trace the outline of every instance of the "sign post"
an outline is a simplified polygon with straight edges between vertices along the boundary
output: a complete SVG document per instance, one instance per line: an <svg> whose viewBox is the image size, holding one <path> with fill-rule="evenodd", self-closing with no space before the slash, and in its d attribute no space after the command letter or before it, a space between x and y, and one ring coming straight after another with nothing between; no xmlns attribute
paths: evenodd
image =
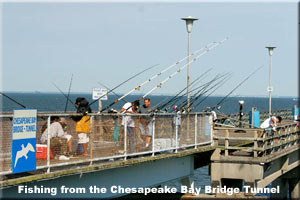
<svg viewBox="0 0 300 200"><path fill-rule="evenodd" d="M98 102L98 107L99 113L102 109L102 100L108 100L107 91L107 89L101 88L93 88L93 93L92 97L94 101L95 100L99 99Z"/></svg>
<svg viewBox="0 0 300 200"><path fill-rule="evenodd" d="M36 170L36 135L37 113L37 109L19 109L14 111L13 123L12 132L12 169L13 173L17 173L29 171Z"/></svg>

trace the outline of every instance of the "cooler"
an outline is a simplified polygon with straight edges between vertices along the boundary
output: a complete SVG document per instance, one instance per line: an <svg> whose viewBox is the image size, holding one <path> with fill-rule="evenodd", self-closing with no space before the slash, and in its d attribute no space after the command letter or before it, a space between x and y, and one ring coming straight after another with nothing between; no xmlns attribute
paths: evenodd
<svg viewBox="0 0 300 200"><path fill-rule="evenodd" d="M47 159L47 145L40 144L36 144L36 159ZM54 157L51 148L50 151L50 158L52 159Z"/></svg>

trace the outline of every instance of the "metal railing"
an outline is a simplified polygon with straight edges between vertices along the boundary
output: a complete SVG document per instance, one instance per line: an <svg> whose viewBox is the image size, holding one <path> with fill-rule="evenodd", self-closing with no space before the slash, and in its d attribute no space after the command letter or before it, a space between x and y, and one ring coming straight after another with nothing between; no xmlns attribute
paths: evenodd
<svg viewBox="0 0 300 200"><path fill-rule="evenodd" d="M300 131L298 123L291 123L282 126L278 126L274 132L272 129L250 129L228 128L216 128L216 131L223 132L223 135L215 136L213 137L215 145L223 151L225 156L229 156L231 151L240 151L250 153L245 156L259 157L266 156L285 149L290 146L299 144L299 135ZM244 142L246 146L241 146L231 145L237 142L238 140L240 143ZM224 144L220 144L220 140L224 142Z"/></svg>
<svg viewBox="0 0 300 200"><path fill-rule="evenodd" d="M241 126L247 128L249 127L249 114L248 112L244 112L241 121L239 119L239 113L222 114L218 114L218 121L217 125L222 126L234 127L238 127L241 122L241 125ZM292 120L293 118L291 109L282 109L284 110L280 110L272 111L272 116L281 116L282 118L283 119L288 120ZM269 118L269 111L261 111L260 114L260 121L261 123L268 118Z"/></svg>
<svg viewBox="0 0 300 200"><path fill-rule="evenodd" d="M82 146L79 143L78 134L75 130L76 122L71 118L80 114L50 113L38 113L36 141L40 144L40 139L45 129L50 130L50 117L55 116L64 117L67 122L66 132L72 136L72 151L78 154L66 157L70 160L60 159L60 153L61 147L68 148L67 144L61 144L59 148L56 147L50 138L50 134L48 134L47 142L43 142L47 149L46 156L41 159L37 159L36 163L37 169L46 169L49 173L52 168L84 163L92 166L94 162L98 161L114 159L122 159L126 160L128 157L141 155L150 156L155 156L156 153L177 153L180 149L187 148L197 148L204 145L212 145L213 141L212 130L212 125L210 113L198 113L182 114L178 116L175 114L154 114L150 115L142 114L95 114L97 113L90 114L90 127L88 147L88 156L81 155L81 150ZM1 166L0 175L12 174L12 141L11 134L13 114L0 114L1 125L0 134L2 144L0 151ZM146 137L151 137L151 144L146 147ZM181 120L176 122L176 117ZM144 132L148 129L147 133Z"/></svg>

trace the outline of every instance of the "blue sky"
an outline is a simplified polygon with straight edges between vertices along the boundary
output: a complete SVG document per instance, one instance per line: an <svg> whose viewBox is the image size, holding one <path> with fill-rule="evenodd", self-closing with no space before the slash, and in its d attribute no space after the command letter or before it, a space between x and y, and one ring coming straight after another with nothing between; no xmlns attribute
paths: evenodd
<svg viewBox="0 0 300 200"><path fill-rule="evenodd" d="M297 3L245 3L223 2L207 3L203 2L181 3L176 2L130 3L106 3L102 2L80 3L33 3L2 3L2 74L0 87L2 91L30 91L53 92L58 91L50 82L54 82L63 90L67 92L72 73L73 76L72 92L91 92L92 88L99 87L98 81L112 88L139 71L155 64L160 64L155 68L143 74L116 90L119 93L125 93L152 76L187 55L187 34L185 24L180 18L188 16L199 18L193 25L191 50L195 51L208 43L229 37L229 40L202 57L196 62L191 64L191 76L192 80L209 68L214 68L204 82L210 80L218 73L233 72L233 77L214 94L225 95L231 90L243 79L260 66L264 66L258 73L253 76L234 93L238 95L259 96L267 96L269 65L269 56L265 46L272 45L276 46L273 56L273 78L274 96L296 96L298 87L298 76L297 57L298 53L297 14ZM186 86L186 69L169 80L161 89L155 90L154 94L174 94ZM174 68L143 88L137 93L145 93L178 68Z"/></svg>

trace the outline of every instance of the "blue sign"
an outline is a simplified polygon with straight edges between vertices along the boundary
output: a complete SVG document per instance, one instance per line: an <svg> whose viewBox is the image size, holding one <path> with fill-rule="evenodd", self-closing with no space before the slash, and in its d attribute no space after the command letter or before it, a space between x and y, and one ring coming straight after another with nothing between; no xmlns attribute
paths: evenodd
<svg viewBox="0 0 300 200"><path fill-rule="evenodd" d="M19 109L14 111L14 115L12 131L12 169L13 173L17 173L29 171L36 170L36 130L37 114L37 110L31 109Z"/></svg>

